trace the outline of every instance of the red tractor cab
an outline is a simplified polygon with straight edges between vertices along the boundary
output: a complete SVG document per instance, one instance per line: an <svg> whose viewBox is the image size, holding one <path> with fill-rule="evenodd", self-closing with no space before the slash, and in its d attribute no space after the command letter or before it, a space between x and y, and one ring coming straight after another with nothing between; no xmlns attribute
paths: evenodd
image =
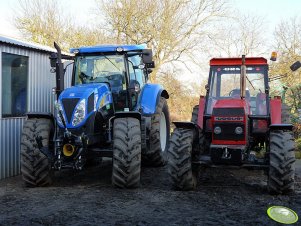
<svg viewBox="0 0 301 226"><path fill-rule="evenodd" d="M291 124L283 124L281 116L281 101L279 97L270 98L269 91L268 64L265 58L257 57L247 58L243 55L242 58L214 58L210 60L210 69L206 95L200 98L199 105L194 107L192 115L192 122L174 122L176 128L171 138L169 152L169 172L175 187L184 190L189 190L195 187L200 166L215 167L224 167L233 166L254 169L265 169L268 173L268 190L275 193L285 193L294 189L294 144ZM175 177L183 168L187 169L185 173ZM263 158L256 157L258 152L265 153ZM189 159L184 165L181 156Z"/></svg>

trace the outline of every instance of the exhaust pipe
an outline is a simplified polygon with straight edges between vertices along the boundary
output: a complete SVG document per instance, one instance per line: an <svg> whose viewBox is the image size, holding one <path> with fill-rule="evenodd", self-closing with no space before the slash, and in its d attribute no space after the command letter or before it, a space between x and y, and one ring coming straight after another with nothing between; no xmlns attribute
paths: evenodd
<svg viewBox="0 0 301 226"><path fill-rule="evenodd" d="M62 58L61 49L57 43L55 42L54 41L54 46L57 51L57 55L56 72L56 88L57 98L64 89L64 66L62 62Z"/></svg>
<svg viewBox="0 0 301 226"><path fill-rule="evenodd" d="M245 96L246 88L246 64L245 55L242 55L242 62L241 69L240 84L240 94L242 100Z"/></svg>
<svg viewBox="0 0 301 226"><path fill-rule="evenodd" d="M73 145L69 144L65 144L63 147L63 152L64 156L69 157L73 155L75 151L75 147Z"/></svg>

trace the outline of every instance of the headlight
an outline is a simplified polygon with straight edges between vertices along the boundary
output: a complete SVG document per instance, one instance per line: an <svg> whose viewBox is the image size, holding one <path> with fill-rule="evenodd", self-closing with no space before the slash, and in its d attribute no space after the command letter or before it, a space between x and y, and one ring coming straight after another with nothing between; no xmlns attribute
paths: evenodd
<svg viewBox="0 0 301 226"><path fill-rule="evenodd" d="M242 134L243 132L243 128L241 127L236 127L235 129L235 133L238 134Z"/></svg>
<svg viewBox="0 0 301 226"><path fill-rule="evenodd" d="M214 129L214 133L216 134L220 134L221 132L221 128L218 126L217 125Z"/></svg>
<svg viewBox="0 0 301 226"><path fill-rule="evenodd" d="M64 125L62 121L62 119L59 113L59 112L63 113L61 114L64 119L65 123L66 121L66 119L64 117L62 104L58 101L56 101L55 106L56 112L56 116L57 124L58 122L59 126L64 127Z"/></svg>
<svg viewBox="0 0 301 226"><path fill-rule="evenodd" d="M80 101L77 105L75 109L75 111L72 122L72 126L76 126L80 124L85 118L86 114L86 103L85 99L84 99Z"/></svg>

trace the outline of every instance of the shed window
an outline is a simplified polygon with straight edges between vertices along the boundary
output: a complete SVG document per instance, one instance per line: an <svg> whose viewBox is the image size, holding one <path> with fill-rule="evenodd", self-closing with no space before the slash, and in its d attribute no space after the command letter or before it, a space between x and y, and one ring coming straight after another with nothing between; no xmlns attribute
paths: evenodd
<svg viewBox="0 0 301 226"><path fill-rule="evenodd" d="M2 117L11 117L24 116L27 108L27 91L28 69L28 57L12 54L6 53L2 53Z"/></svg>

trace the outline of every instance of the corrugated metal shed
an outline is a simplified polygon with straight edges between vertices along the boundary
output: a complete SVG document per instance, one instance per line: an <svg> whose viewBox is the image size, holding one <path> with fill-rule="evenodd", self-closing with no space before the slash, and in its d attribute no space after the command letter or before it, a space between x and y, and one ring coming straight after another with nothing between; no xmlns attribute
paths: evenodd
<svg viewBox="0 0 301 226"><path fill-rule="evenodd" d="M11 45L15 47L17 47L15 46L28 49L32 49L36 51L49 52L47 53L55 52L57 51L53 48L39 44L31 42L24 41L17 39L9 38L11 37L0 36L0 43L4 43L8 45ZM64 55L70 55L69 53L63 52Z"/></svg>
<svg viewBox="0 0 301 226"><path fill-rule="evenodd" d="M55 74L50 73L49 53L56 52L55 49L41 45L0 36L0 60L2 61L2 53L9 53L28 57L28 73L27 96L27 112L53 112L53 107L54 97L52 94L52 89L55 85ZM2 118L2 101L7 101L2 98L2 62L0 64L0 70L1 74L0 79L0 179L20 174L20 137L25 117L12 117ZM65 82L66 86L70 86L71 80L72 67L68 67L65 78Z"/></svg>

